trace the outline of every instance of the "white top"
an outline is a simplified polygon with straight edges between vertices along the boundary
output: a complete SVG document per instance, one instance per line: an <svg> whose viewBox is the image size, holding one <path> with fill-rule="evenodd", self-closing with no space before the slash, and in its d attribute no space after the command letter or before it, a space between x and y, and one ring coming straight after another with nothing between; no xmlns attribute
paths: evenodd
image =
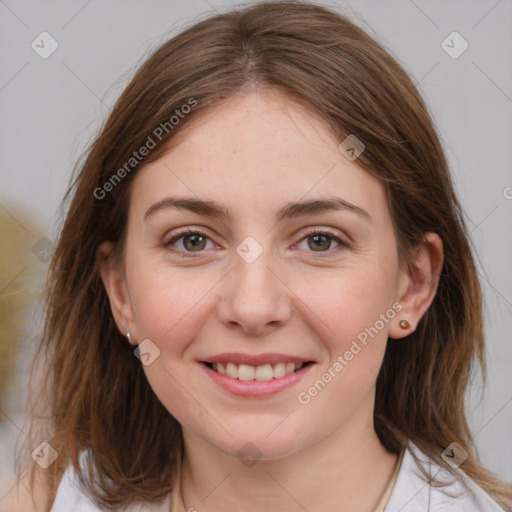
<svg viewBox="0 0 512 512"><path fill-rule="evenodd" d="M409 442L402 461L402 466L399 472L392 492L384 512L507 512L496 503L486 492L466 475L460 468L456 470L459 478L454 478L447 470L443 468L424 453L414 444L414 443ZM423 466L429 474L436 477L438 481L450 483L447 487L437 487L431 486L421 478L422 473L412 455L411 450L421 460Z"/></svg>
<svg viewBox="0 0 512 512"><path fill-rule="evenodd" d="M462 470L457 469L458 478L454 478L449 472L440 466L427 455L419 450L414 443L409 442L402 459L399 471L388 502L385 508L385 512L505 512L484 490L466 476ZM69 465L61 481L51 512L103 512L80 489L74 470ZM172 498L175 508L173 512L184 512L181 496L175 495L174 498L170 497L160 506L150 505L141 505L125 508L124 512L169 512ZM428 485L422 478L422 473L412 455L411 450L419 457L427 471L438 479L444 482L451 482L448 486L440 488Z"/></svg>

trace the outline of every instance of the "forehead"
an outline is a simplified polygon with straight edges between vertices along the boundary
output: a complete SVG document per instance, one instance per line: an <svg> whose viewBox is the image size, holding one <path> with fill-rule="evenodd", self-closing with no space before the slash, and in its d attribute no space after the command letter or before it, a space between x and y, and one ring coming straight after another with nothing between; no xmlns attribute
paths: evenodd
<svg viewBox="0 0 512 512"><path fill-rule="evenodd" d="M343 155L338 148L340 142L324 122L309 110L279 93L271 92L266 94L250 93L228 99L204 115L200 115L189 124L180 142L159 159L141 168L134 180L133 205L141 208L168 195L193 196L230 205L236 213L259 214L282 207L284 203L323 196L335 196L374 211L386 206L383 187L373 176Z"/></svg>
<svg viewBox="0 0 512 512"><path fill-rule="evenodd" d="M217 161L237 159L241 157L252 158L258 162L270 158L282 160L286 158L291 160L303 157L318 158L319 154L312 154L315 147L334 150L334 155L338 157L336 137L330 131L324 121L310 110L277 90L266 90L261 92L240 93L221 102L197 117L187 126L183 141L178 145L188 149L200 150L200 156L214 156Z"/></svg>

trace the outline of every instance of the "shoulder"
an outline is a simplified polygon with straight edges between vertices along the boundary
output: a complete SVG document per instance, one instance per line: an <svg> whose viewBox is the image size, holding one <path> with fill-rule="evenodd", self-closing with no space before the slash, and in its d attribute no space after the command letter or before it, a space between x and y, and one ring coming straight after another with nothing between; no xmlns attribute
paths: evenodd
<svg viewBox="0 0 512 512"><path fill-rule="evenodd" d="M60 482L54 502L50 512L68 512L71 510L74 512L104 512L105 509L100 508L94 503L90 497L86 495L82 489L74 468L70 465L66 470ZM162 505L139 505L122 508L123 512L164 512L169 510L169 501L166 499ZM85 467L87 463L87 456L86 452L82 452L80 459L80 466Z"/></svg>
<svg viewBox="0 0 512 512"><path fill-rule="evenodd" d="M393 490L384 512L505 512L483 489L470 479L459 469L456 477L443 468L424 453L410 441L403 455L402 463ZM440 481L448 483L447 487L435 487L430 485L424 480L423 475L417 463L413 457L412 452L418 457L426 471Z"/></svg>

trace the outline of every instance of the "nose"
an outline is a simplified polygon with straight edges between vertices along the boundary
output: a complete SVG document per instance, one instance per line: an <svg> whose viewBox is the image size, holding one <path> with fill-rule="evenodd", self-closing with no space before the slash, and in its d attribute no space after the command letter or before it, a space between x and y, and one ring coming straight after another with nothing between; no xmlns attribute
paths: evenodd
<svg viewBox="0 0 512 512"><path fill-rule="evenodd" d="M237 329L245 333L262 336L269 334L286 323L291 315L291 303L293 292L286 286L284 276L280 274L278 265L273 262L268 251L264 251L255 261L249 263L236 254L234 258L234 266L221 282L220 292L221 296L217 304L217 313L220 320L228 327L232 329Z"/></svg>

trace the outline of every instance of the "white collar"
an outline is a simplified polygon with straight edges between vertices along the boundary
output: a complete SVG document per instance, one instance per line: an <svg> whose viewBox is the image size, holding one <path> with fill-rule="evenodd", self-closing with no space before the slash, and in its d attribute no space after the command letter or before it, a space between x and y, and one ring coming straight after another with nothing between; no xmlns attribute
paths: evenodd
<svg viewBox="0 0 512 512"><path fill-rule="evenodd" d="M505 512L484 490L471 480L467 476L462 470L456 469L457 476L454 476L418 448L413 442L409 441L404 453L400 469L384 512ZM413 452L420 461L426 472L447 485L446 487L436 487L427 483L414 457Z"/></svg>

